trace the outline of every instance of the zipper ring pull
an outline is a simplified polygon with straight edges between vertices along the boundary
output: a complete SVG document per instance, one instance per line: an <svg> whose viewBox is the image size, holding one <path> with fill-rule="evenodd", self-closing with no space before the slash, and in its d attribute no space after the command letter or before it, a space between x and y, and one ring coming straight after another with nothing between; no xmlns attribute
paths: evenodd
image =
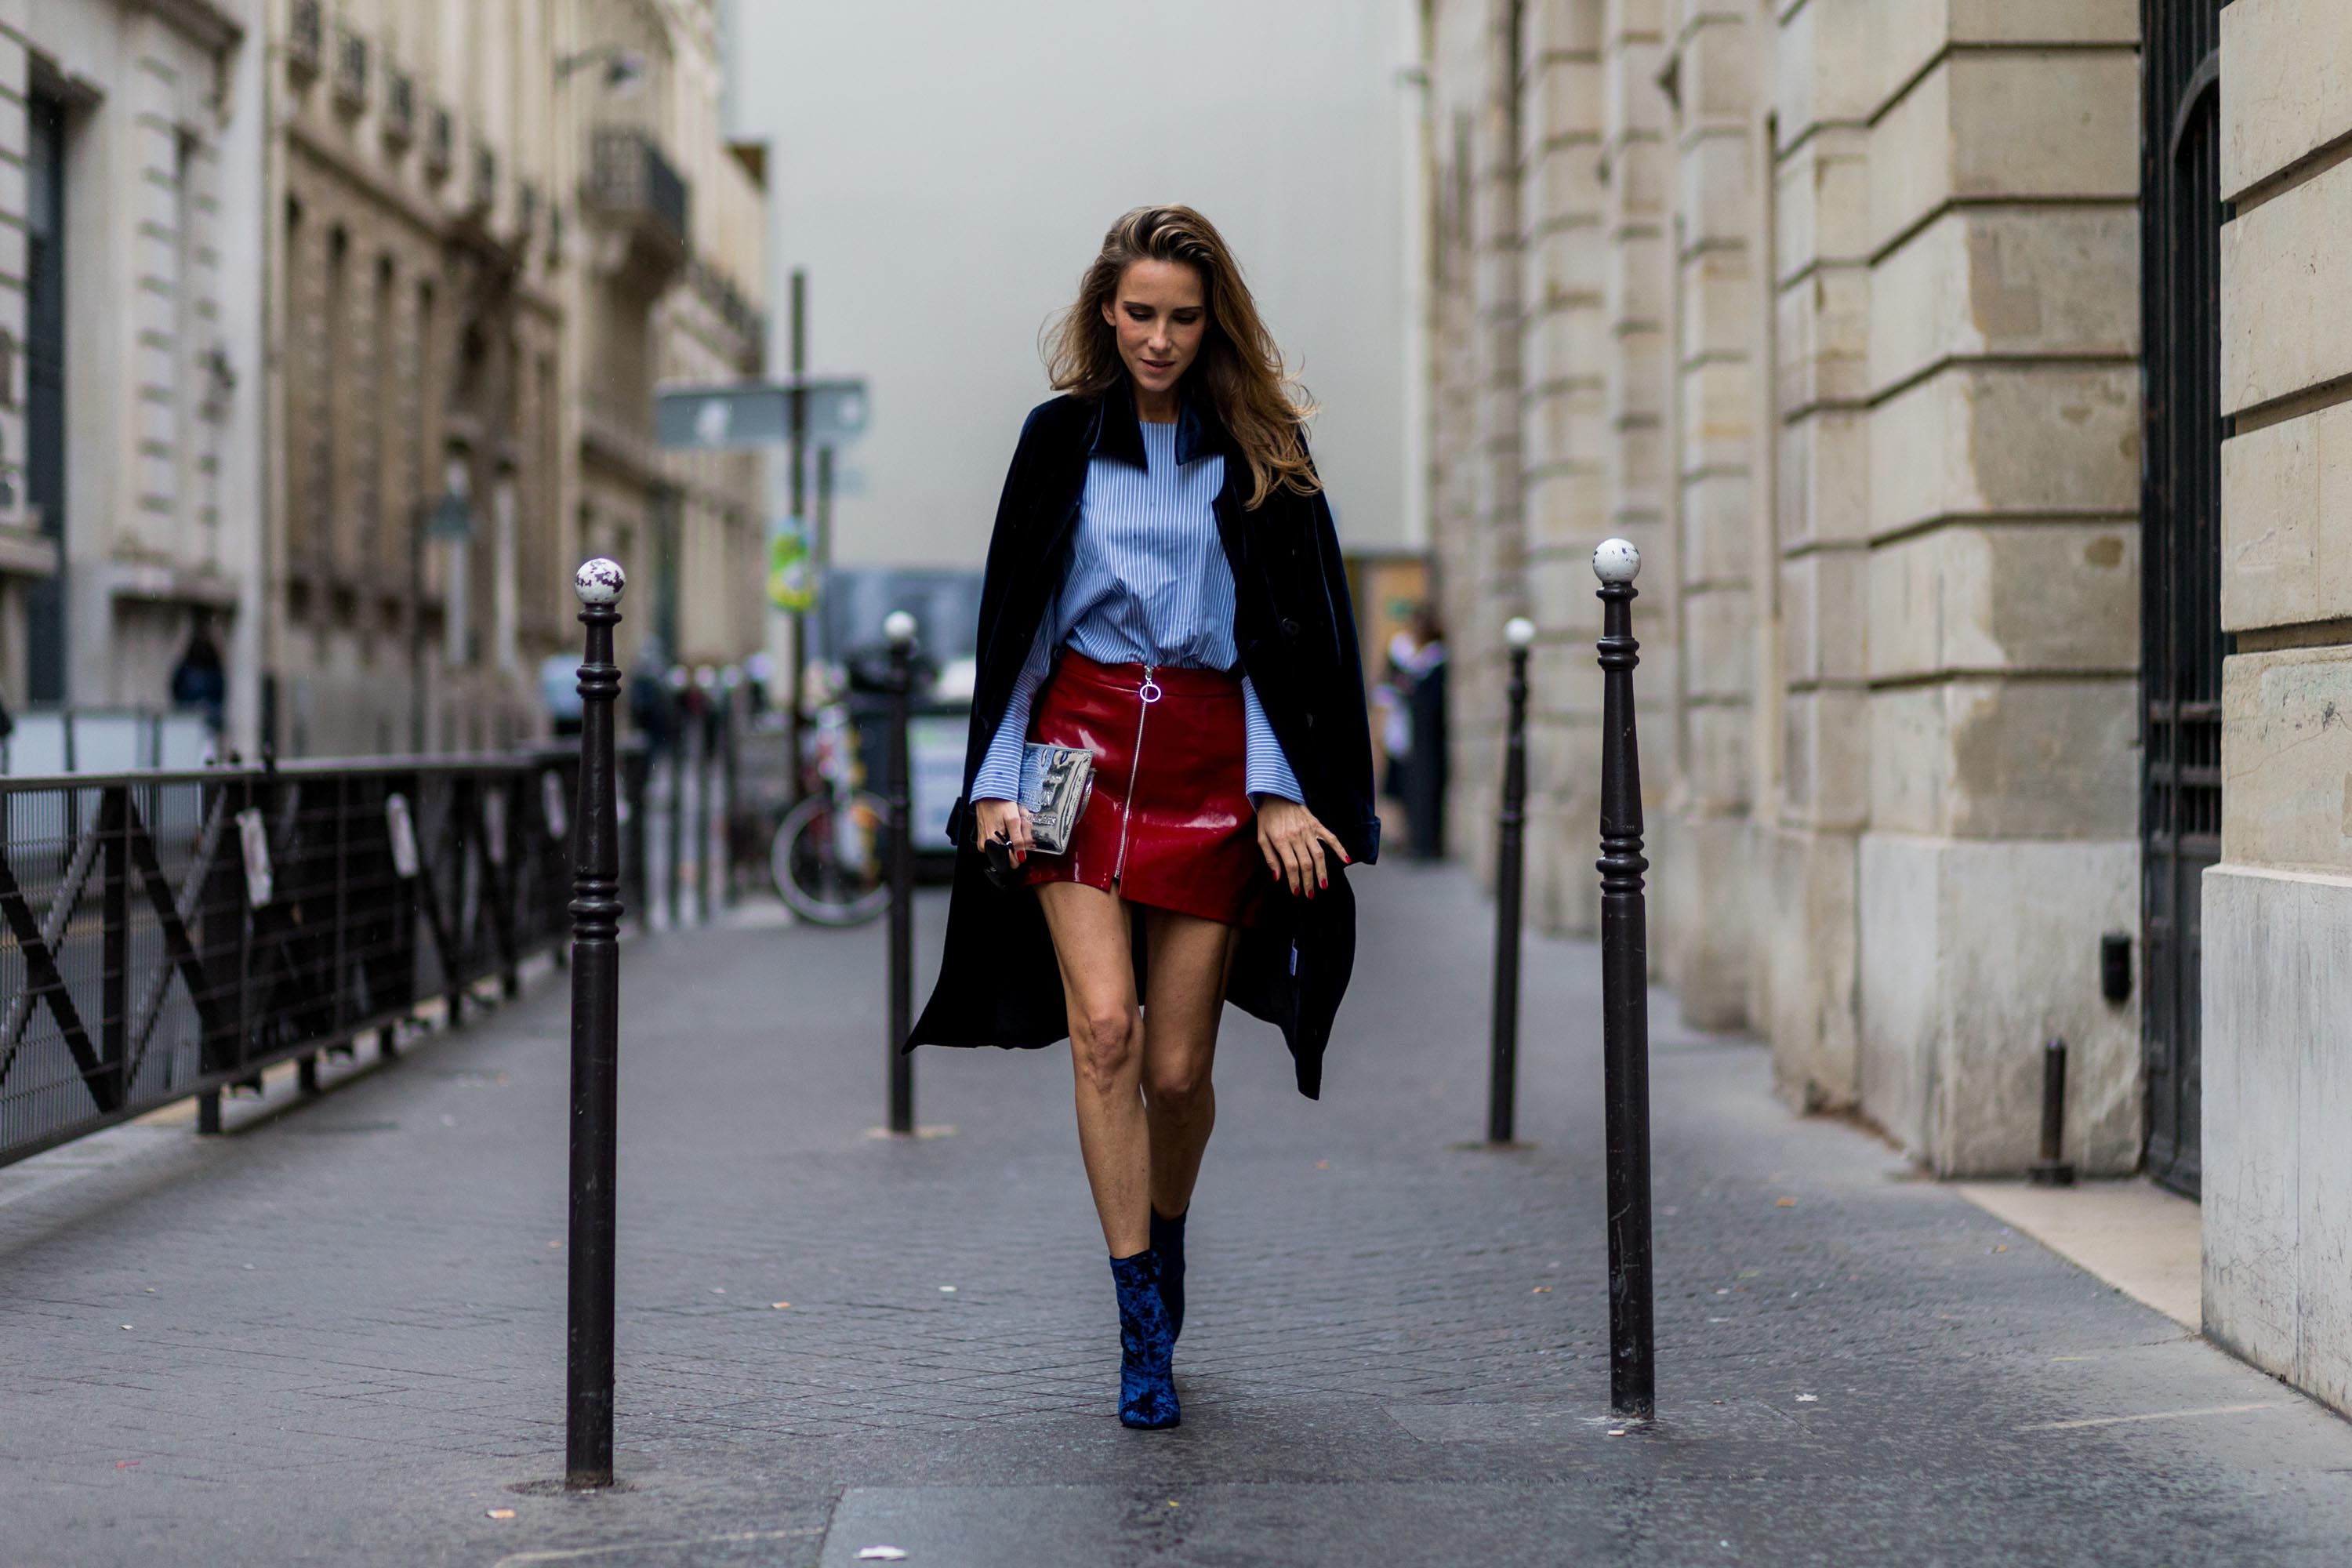
<svg viewBox="0 0 2352 1568"><path fill-rule="evenodd" d="M1139 690L1139 695L1142 702L1147 705L1156 703L1164 694L1162 689L1148 671Z"/></svg>

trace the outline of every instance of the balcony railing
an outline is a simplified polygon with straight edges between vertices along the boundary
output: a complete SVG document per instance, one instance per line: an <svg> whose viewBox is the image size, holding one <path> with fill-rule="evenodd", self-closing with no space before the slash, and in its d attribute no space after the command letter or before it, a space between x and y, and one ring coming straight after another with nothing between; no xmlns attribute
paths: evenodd
<svg viewBox="0 0 2352 1568"><path fill-rule="evenodd" d="M588 200L595 211L626 227L634 237L633 250L667 277L684 265L690 254L690 187L649 133L633 127L605 127L593 132Z"/></svg>

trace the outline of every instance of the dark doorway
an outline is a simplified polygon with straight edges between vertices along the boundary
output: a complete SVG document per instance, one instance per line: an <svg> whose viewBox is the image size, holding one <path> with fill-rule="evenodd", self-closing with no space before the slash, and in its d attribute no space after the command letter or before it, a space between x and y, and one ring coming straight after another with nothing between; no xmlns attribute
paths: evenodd
<svg viewBox="0 0 2352 1568"><path fill-rule="evenodd" d="M2142 639L2144 1057L2147 1093L2147 1164L2156 1181L2194 1196L2200 1179L2200 887L2202 871L2221 858L2221 707L2222 662L2231 640L2220 629L2221 391L2219 305L2221 223L2218 49L2220 0L2143 0L2143 159L2142 163L2144 411Z"/></svg>
<svg viewBox="0 0 2352 1568"><path fill-rule="evenodd" d="M26 497L40 512L42 534L58 544L58 573L32 584L28 600L27 697L32 703L61 703L68 698L66 565L64 556L66 510L64 150L66 112L60 100L36 91L28 99L26 413Z"/></svg>

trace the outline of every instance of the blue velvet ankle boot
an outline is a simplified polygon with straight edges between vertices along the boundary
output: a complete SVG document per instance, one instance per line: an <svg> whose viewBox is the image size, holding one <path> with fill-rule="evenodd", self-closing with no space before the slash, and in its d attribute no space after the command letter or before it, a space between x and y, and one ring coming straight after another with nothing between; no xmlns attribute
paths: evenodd
<svg viewBox="0 0 2352 1568"><path fill-rule="evenodd" d="M1165 1219L1154 1206L1150 1211L1150 1249L1160 1257L1160 1293L1170 1321L1171 1344L1181 1339L1185 1311L1185 1232L1187 1214Z"/></svg>
<svg viewBox="0 0 2352 1568"><path fill-rule="evenodd" d="M1129 1258L1109 1259L1117 1291L1123 1353L1119 1415L1124 1426L1149 1430L1178 1426L1181 1415L1171 1373L1172 1337L1168 1313L1160 1295L1160 1258L1155 1251L1147 1250Z"/></svg>

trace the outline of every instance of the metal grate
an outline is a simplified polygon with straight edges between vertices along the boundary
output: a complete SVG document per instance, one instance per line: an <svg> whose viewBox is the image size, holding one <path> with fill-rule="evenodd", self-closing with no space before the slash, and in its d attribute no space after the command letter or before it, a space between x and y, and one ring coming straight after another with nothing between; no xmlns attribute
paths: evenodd
<svg viewBox="0 0 2352 1568"><path fill-rule="evenodd" d="M2144 394L2143 541L2143 1039L2148 1104L2147 1163L2155 1179L2193 1194L2200 1183L2200 889L2202 870L2221 858L2221 676L2230 640L2220 629L2220 237L2221 224L2218 49L2220 0L2144 0L2142 182Z"/></svg>

